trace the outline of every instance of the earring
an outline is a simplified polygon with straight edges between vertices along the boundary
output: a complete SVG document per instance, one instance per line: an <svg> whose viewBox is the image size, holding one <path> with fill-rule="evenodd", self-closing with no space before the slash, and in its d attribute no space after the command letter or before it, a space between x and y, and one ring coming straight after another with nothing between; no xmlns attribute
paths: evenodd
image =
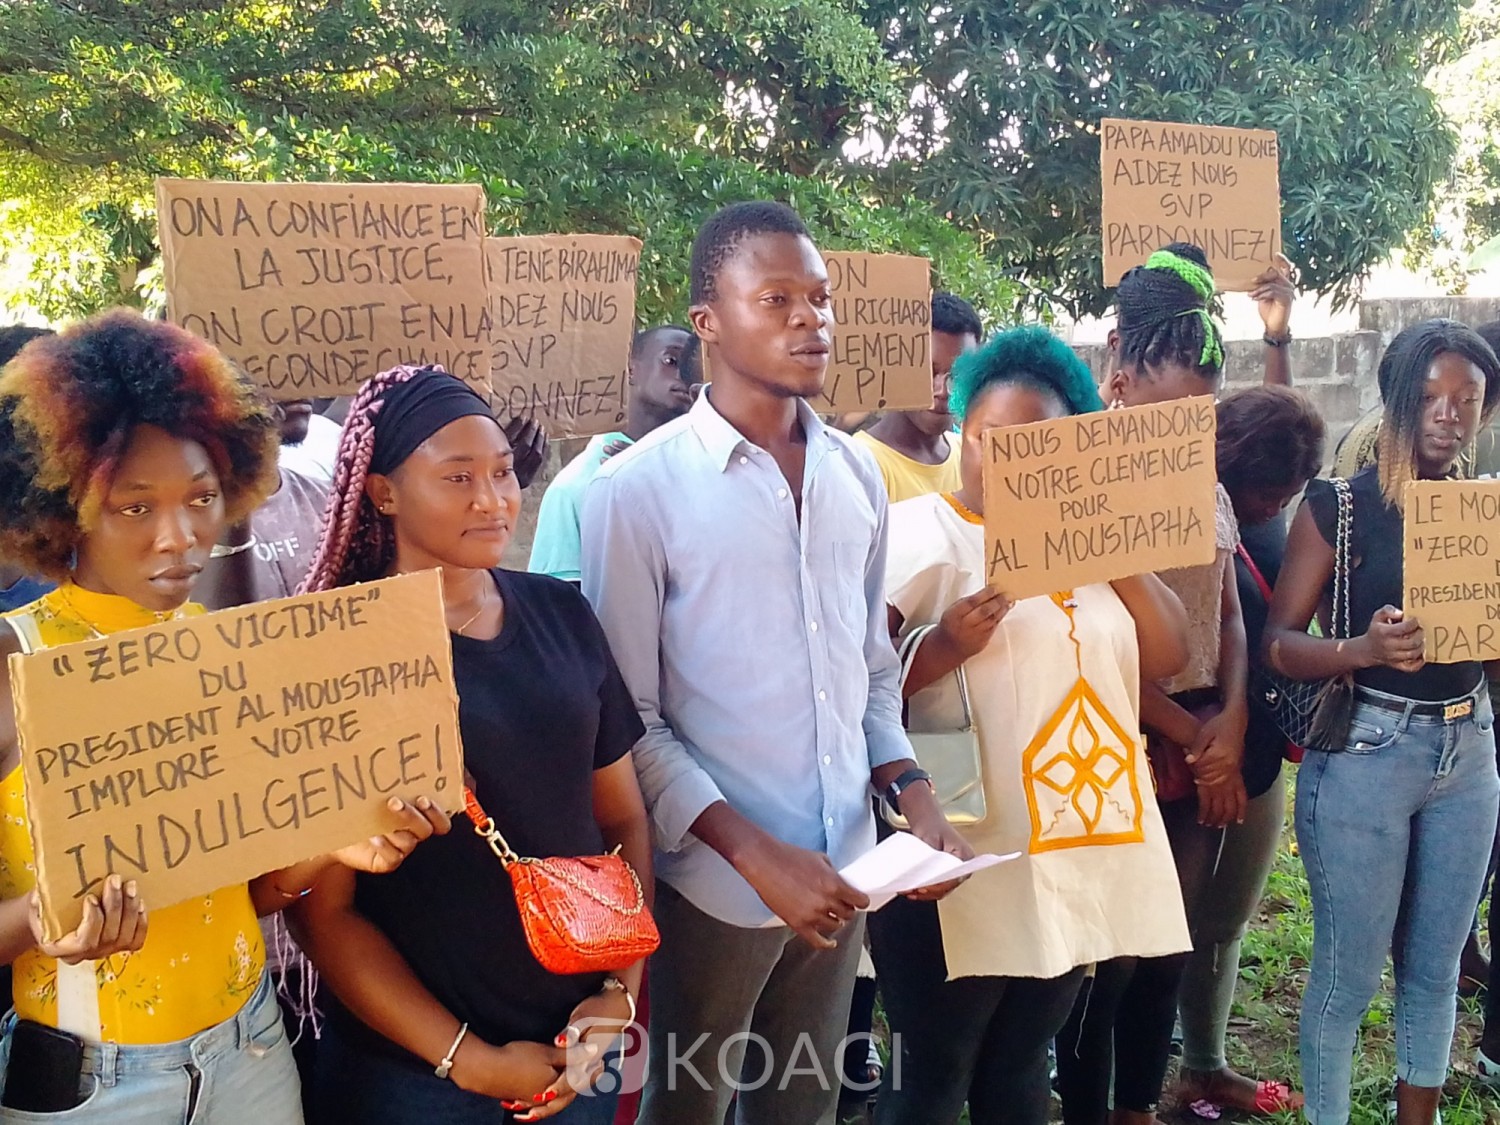
<svg viewBox="0 0 1500 1125"><path fill-rule="evenodd" d="M1107 408L1113 410L1117 410L1125 408L1122 396L1117 393Z"/></svg>

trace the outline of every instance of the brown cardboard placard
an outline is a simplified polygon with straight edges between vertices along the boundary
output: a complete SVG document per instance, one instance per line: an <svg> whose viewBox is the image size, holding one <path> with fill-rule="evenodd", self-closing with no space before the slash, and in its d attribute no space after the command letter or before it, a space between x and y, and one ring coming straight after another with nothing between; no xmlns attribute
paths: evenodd
<svg viewBox="0 0 1500 1125"><path fill-rule="evenodd" d="M1408 482L1404 495L1403 610L1423 625L1425 659L1433 664L1500 659L1500 529L1500 481L1423 481Z"/></svg>
<svg viewBox="0 0 1500 1125"><path fill-rule="evenodd" d="M275 399L352 395L364 380L399 363L438 364L488 394L490 321L483 265L484 195L478 185L285 183L245 183L162 178L155 185L169 319L214 343Z"/></svg>
<svg viewBox="0 0 1500 1125"><path fill-rule="evenodd" d="M990 429L983 434L987 582L1015 600L1153 571L1207 564L1215 558L1215 409L1212 397L1202 396L1165 403L1092 413L1016 427Z"/></svg>
<svg viewBox="0 0 1500 1125"><path fill-rule="evenodd" d="M1252 290L1254 279L1272 265L1281 247L1278 140L1275 131L1105 118L1101 123L1102 231L1104 248L1103 283L1113 288L1128 269L1143 264L1152 253L1173 242L1190 242L1203 248L1222 291Z"/></svg>
<svg viewBox="0 0 1500 1125"><path fill-rule="evenodd" d="M10 657L28 821L46 930L54 938L77 927L84 896L112 871L137 881L149 906L163 907L356 842L394 827L387 799L428 795L452 810L462 805L463 769L449 639L436 570L316 594L261 603Z"/></svg>
<svg viewBox="0 0 1500 1125"><path fill-rule="evenodd" d="M628 236L583 234L553 234L533 236L492 237L485 240L493 329L492 373L498 410L510 416L533 415L542 420L552 438L589 436L619 429L625 423L625 386L634 322L641 240Z"/></svg>
<svg viewBox="0 0 1500 1125"><path fill-rule="evenodd" d="M837 251L824 253L833 299L833 342L823 393L812 402L820 414L884 410L931 409L933 398L930 265L927 259L903 255Z"/></svg>

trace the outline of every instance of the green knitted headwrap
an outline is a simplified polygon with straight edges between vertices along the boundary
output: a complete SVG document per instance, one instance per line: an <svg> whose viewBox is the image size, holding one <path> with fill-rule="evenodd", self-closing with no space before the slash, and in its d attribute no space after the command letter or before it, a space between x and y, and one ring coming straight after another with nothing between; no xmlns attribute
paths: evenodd
<svg viewBox="0 0 1500 1125"><path fill-rule="evenodd" d="M1205 342L1199 364L1221 367L1225 361L1221 332L1206 306L1215 293L1215 283L1211 272L1195 262L1163 248L1153 253L1145 264L1146 268L1169 271L1175 274L1194 290L1204 303L1198 307L1185 310L1177 315L1197 315L1202 317L1205 333Z"/></svg>

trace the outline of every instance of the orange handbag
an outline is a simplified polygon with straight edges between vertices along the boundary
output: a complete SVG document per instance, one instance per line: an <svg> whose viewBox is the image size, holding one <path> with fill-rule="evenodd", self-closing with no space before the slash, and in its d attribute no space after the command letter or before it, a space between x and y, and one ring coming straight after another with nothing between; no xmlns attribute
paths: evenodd
<svg viewBox="0 0 1500 1125"><path fill-rule="evenodd" d="M612 972L626 968L655 951L660 943L659 933L645 902L643 889L635 871L616 849L608 854L582 857L527 858L516 854L479 803L471 788L464 788L465 810L479 836L486 840L510 876L525 936L534 957L545 969L556 974Z"/></svg>

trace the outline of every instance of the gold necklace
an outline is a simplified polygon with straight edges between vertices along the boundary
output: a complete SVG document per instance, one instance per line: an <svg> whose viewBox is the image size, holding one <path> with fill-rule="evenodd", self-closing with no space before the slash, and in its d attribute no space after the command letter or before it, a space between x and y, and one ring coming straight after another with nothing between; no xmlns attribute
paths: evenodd
<svg viewBox="0 0 1500 1125"><path fill-rule="evenodd" d="M489 598L487 594L482 596L479 608L474 613L464 624L457 628L454 632L460 635L464 634L466 629L474 623L487 607Z"/></svg>

